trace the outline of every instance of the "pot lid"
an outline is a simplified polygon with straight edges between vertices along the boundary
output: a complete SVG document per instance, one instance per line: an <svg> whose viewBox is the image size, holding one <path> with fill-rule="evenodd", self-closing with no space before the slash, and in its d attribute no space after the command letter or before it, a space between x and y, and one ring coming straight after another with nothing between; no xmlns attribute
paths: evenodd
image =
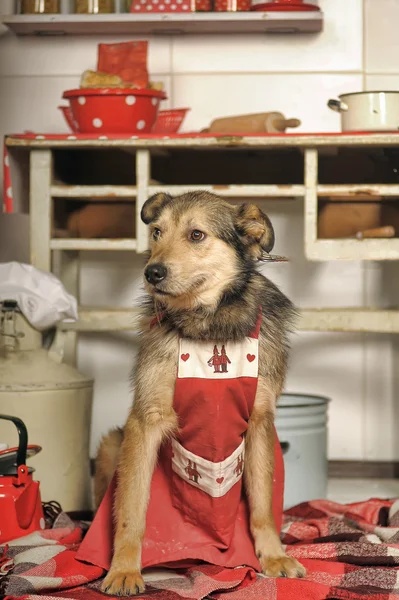
<svg viewBox="0 0 399 600"><path fill-rule="evenodd" d="M9 352L0 357L0 393L8 393L16 391L35 391L58 390L82 388L86 388L93 385L93 380L82 374L74 368L64 363L57 363L50 358L47 351L42 349L31 351Z"/></svg>
<svg viewBox="0 0 399 600"><path fill-rule="evenodd" d="M301 2L298 0L298 3L293 3L285 4L277 2L271 2L253 5L251 8L252 11L283 12L299 12L320 11L320 7L316 5Z"/></svg>
<svg viewBox="0 0 399 600"><path fill-rule="evenodd" d="M11 448L0 451L0 476L5 475L11 475L15 476L17 472L17 458L18 448ZM41 446L37 445L28 445L27 448L26 458L28 459L36 455L42 450ZM33 469L29 468L29 472L32 473Z"/></svg>
<svg viewBox="0 0 399 600"><path fill-rule="evenodd" d="M399 90L391 90L387 91L375 90L368 90L370 91L365 91L353 92L345 93L338 96L340 98L348 97L349 96L360 95L381 94L399 94Z"/></svg>
<svg viewBox="0 0 399 600"><path fill-rule="evenodd" d="M87 88L79 89L68 90L63 93L63 98L68 98L94 96L132 96L155 97L162 99L166 99L167 97L165 92L163 91L147 89L117 88Z"/></svg>

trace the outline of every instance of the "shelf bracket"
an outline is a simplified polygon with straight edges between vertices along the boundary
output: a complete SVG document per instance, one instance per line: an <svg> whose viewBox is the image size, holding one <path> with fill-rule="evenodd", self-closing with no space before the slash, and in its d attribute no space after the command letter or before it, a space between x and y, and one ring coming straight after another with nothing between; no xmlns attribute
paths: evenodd
<svg viewBox="0 0 399 600"><path fill-rule="evenodd" d="M148 230L146 225L142 221L140 216L142 208L149 195L150 175L150 151L145 149L138 149L136 155L136 186L137 190L136 203L136 227L137 253L144 253L148 248Z"/></svg>

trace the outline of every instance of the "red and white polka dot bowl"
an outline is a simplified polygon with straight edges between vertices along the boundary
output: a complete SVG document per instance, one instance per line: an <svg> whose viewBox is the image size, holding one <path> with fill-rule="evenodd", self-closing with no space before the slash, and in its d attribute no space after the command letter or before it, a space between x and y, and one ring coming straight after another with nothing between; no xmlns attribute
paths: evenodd
<svg viewBox="0 0 399 600"><path fill-rule="evenodd" d="M64 114L72 130L79 133L118 134L137 134L150 132L157 118L160 102L166 98L166 94L161 91L146 89L123 89L100 88L96 89L77 89L64 92L63 98L70 101L70 110L64 110Z"/></svg>

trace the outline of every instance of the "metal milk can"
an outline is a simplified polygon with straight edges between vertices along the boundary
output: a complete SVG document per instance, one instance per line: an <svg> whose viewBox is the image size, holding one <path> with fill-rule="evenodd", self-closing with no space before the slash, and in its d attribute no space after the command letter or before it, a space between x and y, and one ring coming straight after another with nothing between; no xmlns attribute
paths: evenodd
<svg viewBox="0 0 399 600"><path fill-rule="evenodd" d="M36 471L36 478L40 481L42 498L45 502L55 500L60 503L64 511L86 510L91 507L90 468L89 448L93 386L93 381L80 373L74 368L61 362L56 353L44 348L42 344L42 334L31 326L21 313L15 301L4 301L0 306L0 412L18 417L24 421L29 432L29 441L42 446L42 451L29 461ZM17 445L11 431L0 420L0 442L13 446Z"/></svg>

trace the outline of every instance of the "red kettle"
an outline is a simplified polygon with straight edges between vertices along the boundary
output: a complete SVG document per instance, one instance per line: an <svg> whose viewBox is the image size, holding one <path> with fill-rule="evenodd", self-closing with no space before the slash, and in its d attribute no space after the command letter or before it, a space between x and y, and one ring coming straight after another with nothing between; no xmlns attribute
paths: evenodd
<svg viewBox="0 0 399 600"><path fill-rule="evenodd" d="M19 437L19 447L0 451L0 544L26 535L34 531L45 528L45 523L39 487L39 483L32 479L33 469L26 466L27 455L36 454L41 448L37 446L28 446L28 436L26 426L19 418L0 414L0 419L10 421L16 426Z"/></svg>

